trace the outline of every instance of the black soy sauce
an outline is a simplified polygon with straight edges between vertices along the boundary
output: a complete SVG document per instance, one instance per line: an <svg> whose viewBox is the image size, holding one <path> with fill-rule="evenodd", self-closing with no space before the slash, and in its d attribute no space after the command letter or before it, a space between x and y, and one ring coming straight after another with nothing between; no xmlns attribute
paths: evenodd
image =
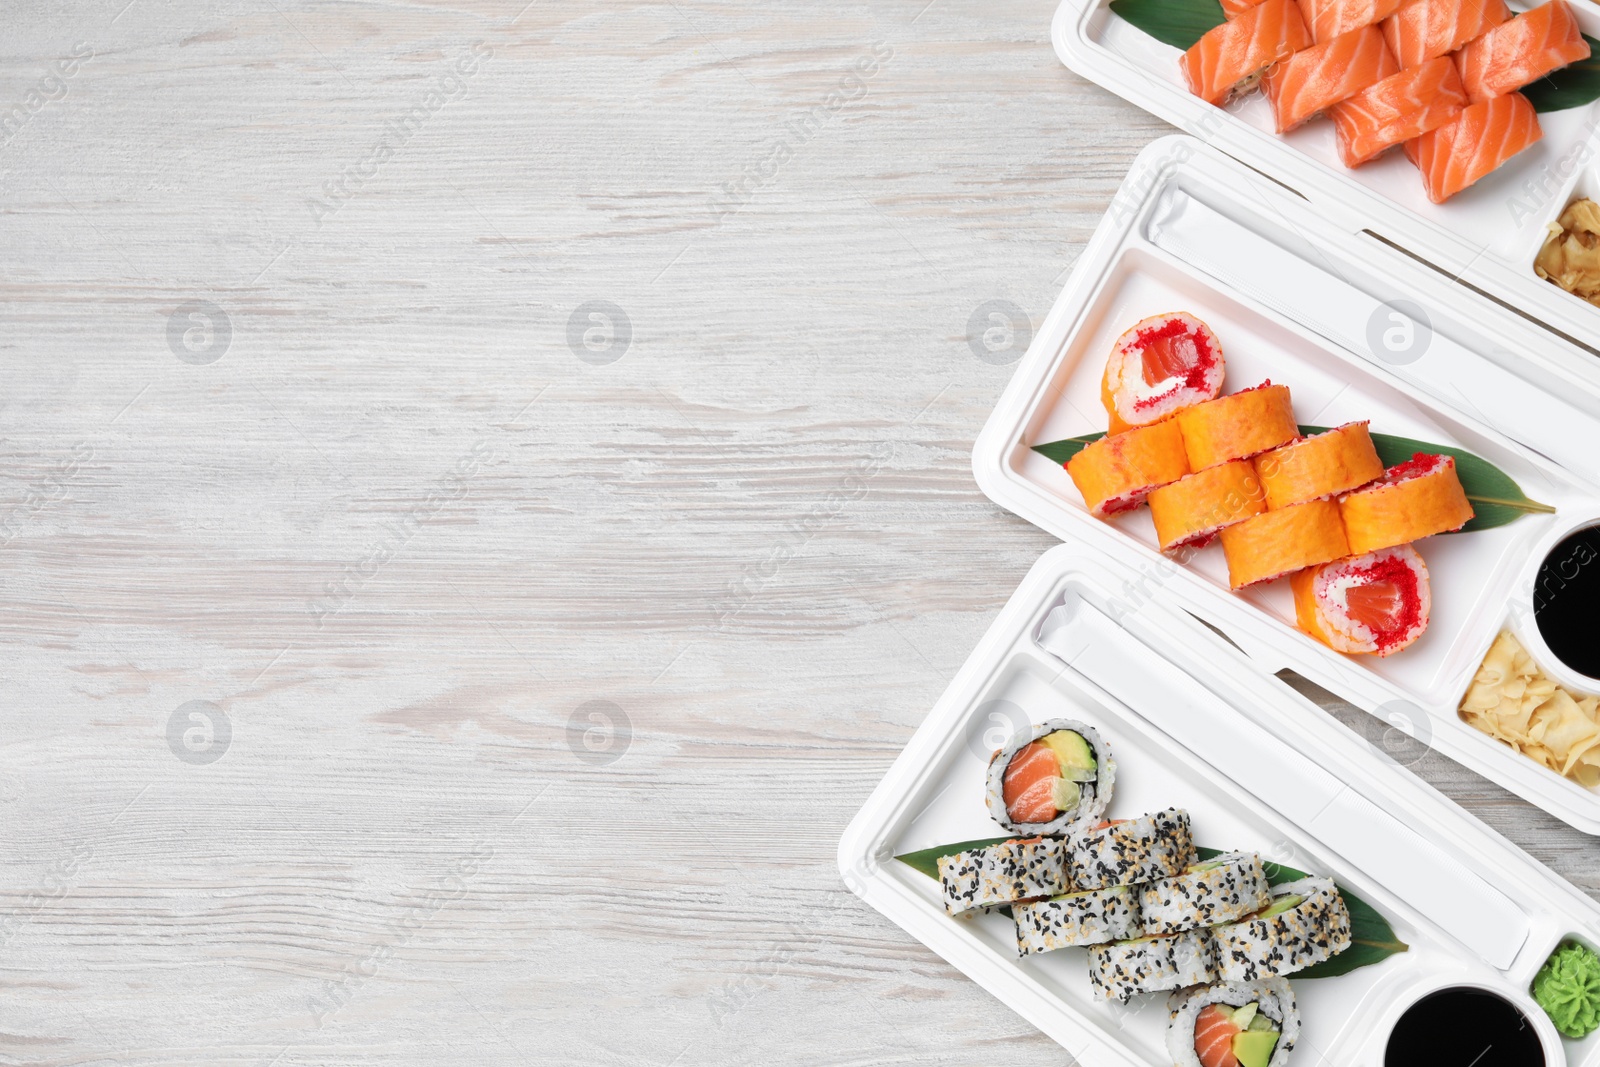
<svg viewBox="0 0 1600 1067"><path fill-rule="evenodd" d="M1546 1062L1541 1042L1522 1012L1498 995L1477 989L1458 987L1439 990L1421 999L1403 1014L1391 1034L1386 1050L1385 1067L1544 1067Z"/></svg>
<svg viewBox="0 0 1600 1067"><path fill-rule="evenodd" d="M1550 651L1569 668L1590 677L1600 678L1600 635L1596 634L1594 623L1596 607L1600 605L1600 526L1589 526L1571 534L1552 549L1539 568L1534 591L1535 622Z"/></svg>

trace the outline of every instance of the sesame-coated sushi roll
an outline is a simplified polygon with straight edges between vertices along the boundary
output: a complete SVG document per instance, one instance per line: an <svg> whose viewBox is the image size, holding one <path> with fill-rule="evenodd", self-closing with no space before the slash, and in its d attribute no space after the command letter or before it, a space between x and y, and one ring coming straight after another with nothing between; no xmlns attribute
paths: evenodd
<svg viewBox="0 0 1600 1067"><path fill-rule="evenodd" d="M1044 900L1015 905L1013 909L1019 955L1029 955L1074 946L1086 946L1139 937L1142 932L1131 887L1119 886L1106 889L1071 892Z"/></svg>
<svg viewBox="0 0 1600 1067"><path fill-rule="evenodd" d="M1162 421L1184 408L1215 398L1221 391L1225 368L1220 343L1207 325L1189 313L1177 312L1147 317L1123 333L1114 345L1102 379L1102 399L1110 417L1110 433Z"/></svg>
<svg viewBox="0 0 1600 1067"><path fill-rule="evenodd" d="M1103 518L1135 508L1142 503L1151 490L1174 481L1189 473L1183 438L1176 424L1168 421L1109 435L1087 445L1068 460L1065 468L1093 516Z"/></svg>
<svg viewBox="0 0 1600 1067"><path fill-rule="evenodd" d="M1351 920L1349 911L1331 878L1307 878L1273 887L1273 902L1259 913L1236 923L1217 926L1212 931L1216 939L1218 975L1228 981L1252 981L1271 976L1292 974L1337 955L1351 945Z"/></svg>
<svg viewBox="0 0 1600 1067"><path fill-rule="evenodd" d="M1134 819L1109 822L1081 833L1068 841L1066 859L1069 882L1079 889L1095 889L1150 881L1181 873L1196 860L1188 812L1181 809L1171 808Z"/></svg>
<svg viewBox="0 0 1600 1067"><path fill-rule="evenodd" d="M1185 409L1174 417L1181 432L1190 470L1199 471L1236 459L1249 458L1293 440L1300 434L1294 419L1288 387L1267 383Z"/></svg>
<svg viewBox="0 0 1600 1067"><path fill-rule="evenodd" d="M1209 468L1152 491L1147 498L1161 550L1166 553L1190 546L1200 547L1208 543L1221 529L1259 514L1268 508L1262 488L1251 459L1240 459Z"/></svg>
<svg viewBox="0 0 1600 1067"><path fill-rule="evenodd" d="M1254 853L1227 853L1193 865L1180 874L1139 886L1139 907L1145 934L1172 933L1234 921L1267 907L1270 902L1269 884L1258 855Z"/></svg>
<svg viewBox="0 0 1600 1067"><path fill-rule="evenodd" d="M1318 498L1346 492L1367 484L1384 475L1384 466L1377 454L1365 421L1349 423L1293 442L1256 457L1253 462L1269 508L1283 508Z"/></svg>
<svg viewBox="0 0 1600 1067"><path fill-rule="evenodd" d="M1220 539L1228 567L1230 588L1237 589L1260 582L1270 581L1306 567L1315 566L1345 557L1350 553L1339 505L1329 499L1318 499L1281 509L1271 510L1220 531Z"/></svg>
<svg viewBox="0 0 1600 1067"><path fill-rule="evenodd" d="M1300 1033L1301 1024L1295 996L1288 982L1280 977L1245 983L1227 982L1178 990L1169 995L1168 1051L1175 1067L1203 1067L1227 1064L1242 1067L1285 1067Z"/></svg>
<svg viewBox="0 0 1600 1067"><path fill-rule="evenodd" d="M938 858L937 865L947 913L953 916L1006 904L1063 893L1069 888L1065 875L1063 843L1057 839L1037 837L1005 841L990 846Z"/></svg>
<svg viewBox="0 0 1600 1067"><path fill-rule="evenodd" d="M991 757L988 773L986 802L991 816L1009 831L1031 834L1058 834L1096 821L1108 806L1114 788L1116 765L1109 747L1092 727L1075 720L1057 719L1033 726L1017 735Z"/></svg>
<svg viewBox="0 0 1600 1067"><path fill-rule="evenodd" d="M1104 997L1125 1002L1139 994L1209 983L1215 980L1215 946L1209 931L1202 929L1171 935L1145 937L1095 946L1089 949L1089 973L1092 987Z"/></svg>
<svg viewBox="0 0 1600 1067"><path fill-rule="evenodd" d="M1360 555L1458 529L1474 517L1474 511L1465 494L1452 456L1417 453L1412 459L1387 469L1381 481L1342 496L1339 505L1352 554Z"/></svg>
<svg viewBox="0 0 1600 1067"><path fill-rule="evenodd" d="M1421 556L1407 544L1297 572L1290 580L1299 628L1340 653L1388 656L1409 646L1420 637L1428 625L1431 609L1429 573Z"/></svg>

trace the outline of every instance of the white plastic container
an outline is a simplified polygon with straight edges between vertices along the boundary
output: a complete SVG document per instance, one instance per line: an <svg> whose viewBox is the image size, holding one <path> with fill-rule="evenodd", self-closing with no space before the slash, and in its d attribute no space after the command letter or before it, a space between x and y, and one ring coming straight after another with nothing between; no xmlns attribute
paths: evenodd
<svg viewBox="0 0 1600 1067"><path fill-rule="evenodd" d="M1202 614L1231 636L1266 674L1289 667L1589 834L1600 834L1600 794L1546 769L1461 721L1456 711L1485 653L1501 628L1530 629L1533 574L1551 543L1600 514L1600 391L1566 368L1588 354L1388 247L1345 232L1312 205L1188 137L1173 136L1154 143L1141 156L974 445L976 481L992 500L1075 545L1100 549L1127 569L1127 585L1114 614L1123 618L1160 605ZM1159 553L1147 508L1105 522L1091 517L1065 471L1029 446L1106 429L1098 392L1106 355L1121 331L1147 315L1182 310L1195 313L1216 331L1227 356L1227 393L1268 380L1290 387L1299 423L1325 425L1369 418L1373 431L1468 449L1510 474L1531 498L1556 508L1491 530L1433 537L1417 543L1432 576L1432 622L1417 644L1388 658L1342 656L1297 630L1287 581L1239 594L1230 592L1220 547L1205 548L1184 566ZM1406 308L1414 342L1396 353L1370 341L1393 326L1396 306Z"/></svg>
<svg viewBox="0 0 1600 1067"><path fill-rule="evenodd" d="M1088 722L1109 742L1119 766L1110 816L1119 819L1176 805L1190 811L1197 845L1258 851L1266 859L1334 878L1380 911L1410 949L1340 977L1291 980L1305 1025L1291 1063L1379 1067L1394 1019L1410 1004L1440 987L1470 985L1496 992L1520 1009L1538 1035L1549 1066L1600 1067L1600 1033L1580 1042L1563 1039L1529 995L1529 984L1548 954L1566 937L1600 945L1600 907L1356 736L1165 597L1125 612L1126 590L1137 575L1117 552L1066 544L1040 558L849 828L839 847L840 869L852 890L1064 1046L1081 1064L1165 1066L1165 995L1148 995L1122 1007L1091 992L1082 948L1018 958L1011 920L997 913L962 920L945 915L937 882L893 857L959 841L1004 836L983 803L986 764L996 739L1057 716ZM1201 598L1188 608L1208 622L1220 621L1219 601Z"/></svg>
<svg viewBox="0 0 1600 1067"><path fill-rule="evenodd" d="M1387 241L1590 347L1600 349L1600 309L1536 276L1532 264L1552 222L1573 198L1600 196L1600 102L1539 116L1544 139L1444 205L1428 202L1417 170L1398 151L1351 171L1338 158L1331 122L1317 119L1286 136L1276 135L1268 102L1257 92L1223 110L1190 95L1178 71L1179 50L1158 41L1113 14L1107 0L1062 0L1053 20L1052 40L1059 59L1070 69L1300 193L1324 217L1375 247ZM1581 0L1571 5L1586 35L1600 38L1600 6ZM1600 375L1600 365L1585 352L1580 372Z"/></svg>

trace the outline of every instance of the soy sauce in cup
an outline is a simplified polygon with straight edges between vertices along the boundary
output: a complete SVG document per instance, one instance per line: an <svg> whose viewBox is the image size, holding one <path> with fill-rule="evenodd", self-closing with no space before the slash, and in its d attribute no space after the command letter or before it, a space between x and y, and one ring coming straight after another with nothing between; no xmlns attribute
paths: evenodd
<svg viewBox="0 0 1600 1067"><path fill-rule="evenodd" d="M1588 677L1600 678L1600 642L1594 639L1595 610L1600 604L1600 524L1575 531L1552 548L1539 568L1534 590L1535 621L1540 634L1551 653L1570 669Z"/></svg>
<svg viewBox="0 0 1600 1067"><path fill-rule="evenodd" d="M1400 1018L1389 1038L1384 1067L1544 1067L1546 1062L1540 1038L1521 1011L1505 999L1479 988L1455 987L1432 992L1411 1006Z"/></svg>

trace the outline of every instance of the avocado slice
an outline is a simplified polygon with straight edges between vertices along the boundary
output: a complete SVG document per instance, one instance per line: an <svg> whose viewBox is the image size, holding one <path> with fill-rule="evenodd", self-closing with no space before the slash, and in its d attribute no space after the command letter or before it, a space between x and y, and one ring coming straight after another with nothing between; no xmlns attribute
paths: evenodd
<svg viewBox="0 0 1600 1067"><path fill-rule="evenodd" d="M1249 1028L1259 1009L1259 1003L1254 1002L1232 1010L1232 1021L1234 1026L1238 1027L1241 1031Z"/></svg>
<svg viewBox="0 0 1600 1067"><path fill-rule="evenodd" d="M1077 808L1081 800L1081 789L1077 782L1066 778L1052 779L1052 803L1058 811L1069 812Z"/></svg>
<svg viewBox="0 0 1600 1067"><path fill-rule="evenodd" d="M1269 918L1288 911L1298 906L1303 902L1304 898L1296 894L1287 894L1273 898L1268 907L1257 913L1256 918Z"/></svg>
<svg viewBox="0 0 1600 1067"><path fill-rule="evenodd" d="M1056 754L1063 778L1074 781L1093 781L1097 774L1097 762L1093 752L1085 738L1074 731L1058 730L1045 735L1041 740Z"/></svg>
<svg viewBox="0 0 1600 1067"><path fill-rule="evenodd" d="M1232 1041L1233 1054L1242 1067L1268 1067L1271 1058L1279 1037L1278 1033L1250 1030L1245 1030L1235 1035Z"/></svg>

